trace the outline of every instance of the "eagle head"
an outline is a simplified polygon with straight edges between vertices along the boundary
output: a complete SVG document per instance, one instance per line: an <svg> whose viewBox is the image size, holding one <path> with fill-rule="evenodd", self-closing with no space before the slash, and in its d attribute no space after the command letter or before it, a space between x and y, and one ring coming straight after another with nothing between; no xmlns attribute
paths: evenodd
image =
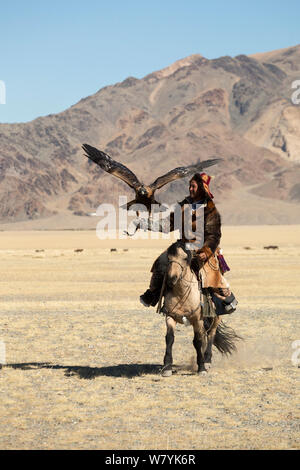
<svg viewBox="0 0 300 470"><path fill-rule="evenodd" d="M148 196L148 192L146 187L143 185L141 186L140 186L137 192L138 192L138 195L143 196Z"/></svg>

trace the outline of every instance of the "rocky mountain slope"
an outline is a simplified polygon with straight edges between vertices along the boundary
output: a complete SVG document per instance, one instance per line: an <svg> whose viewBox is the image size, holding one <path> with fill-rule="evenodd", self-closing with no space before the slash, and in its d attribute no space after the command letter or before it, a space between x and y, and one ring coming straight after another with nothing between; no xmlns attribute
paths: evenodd
<svg viewBox="0 0 300 470"><path fill-rule="evenodd" d="M186 165L215 156L224 157L223 163L211 168L210 173L215 176L211 184L216 203L222 214L224 223L238 224L289 223L300 223L300 106L292 104L292 83L300 77L300 45L287 49L249 56L225 57L209 60L199 55L193 55L140 79L130 77L120 83L103 88L61 113L39 118L27 123L15 124L0 124L0 218L3 228L92 228L96 219L86 216L104 202L117 202L119 193L131 198L132 192L125 183L105 173L83 156L81 144L86 142L107 152L112 157L126 165L144 182L149 183L165 172L177 166ZM187 193L187 179L169 184L157 194L159 200L169 202L179 200Z"/></svg>

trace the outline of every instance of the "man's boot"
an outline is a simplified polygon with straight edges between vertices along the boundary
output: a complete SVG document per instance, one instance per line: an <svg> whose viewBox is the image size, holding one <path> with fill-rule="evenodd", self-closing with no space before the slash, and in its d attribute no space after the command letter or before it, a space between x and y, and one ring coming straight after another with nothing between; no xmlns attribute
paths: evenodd
<svg viewBox="0 0 300 470"><path fill-rule="evenodd" d="M154 306L158 303L162 286L163 281L164 273L157 272L153 272L150 283L150 288L145 291L145 293L140 296L140 302L146 307Z"/></svg>
<svg viewBox="0 0 300 470"><path fill-rule="evenodd" d="M229 314L234 312L236 310L238 302L235 297L233 293L228 289L217 289L211 288L212 294L212 299L216 307L216 314L219 315ZM215 291L219 290L219 292L218 293Z"/></svg>
<svg viewBox="0 0 300 470"><path fill-rule="evenodd" d="M140 297L140 302L146 307L154 306L158 303L160 296L160 289L154 290L156 291L152 291L149 289L147 289L144 294L143 293Z"/></svg>

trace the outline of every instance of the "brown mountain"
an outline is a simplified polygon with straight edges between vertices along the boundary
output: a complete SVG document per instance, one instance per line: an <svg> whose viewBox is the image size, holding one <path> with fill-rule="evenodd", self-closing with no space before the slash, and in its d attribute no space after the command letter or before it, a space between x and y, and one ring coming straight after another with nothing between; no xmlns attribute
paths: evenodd
<svg viewBox="0 0 300 470"><path fill-rule="evenodd" d="M86 215L103 202L116 202L118 194L126 194L130 199L133 194L126 184L107 174L83 156L81 145L85 142L107 152L110 156L128 166L146 183L152 182L156 177L177 166L183 166L215 156L224 157L224 163L211 168L210 173L215 176L211 188L225 223L237 224L300 223L300 106L292 105L292 82L300 78L300 45L286 49L248 56L226 57L210 60L198 55L193 55L140 79L130 77L120 83L103 88L61 113L39 118L27 123L17 124L0 124L0 216L3 228L93 228L97 220ZM157 194L159 200L169 202L179 200L187 193L187 179L169 184Z"/></svg>

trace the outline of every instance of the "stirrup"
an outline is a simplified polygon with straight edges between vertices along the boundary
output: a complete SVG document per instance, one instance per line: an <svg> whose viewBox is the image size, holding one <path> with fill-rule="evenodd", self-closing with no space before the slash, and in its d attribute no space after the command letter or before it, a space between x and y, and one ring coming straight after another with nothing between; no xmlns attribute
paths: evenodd
<svg viewBox="0 0 300 470"><path fill-rule="evenodd" d="M213 293L212 292L211 296L216 308L216 315L220 316L221 315L233 313L236 309L238 302L235 297L232 293L224 299L221 299Z"/></svg>
<svg viewBox="0 0 300 470"><path fill-rule="evenodd" d="M226 313L231 313L235 311L237 307L238 302L235 297L233 293L230 294L232 295L227 296L223 301L224 306Z"/></svg>

